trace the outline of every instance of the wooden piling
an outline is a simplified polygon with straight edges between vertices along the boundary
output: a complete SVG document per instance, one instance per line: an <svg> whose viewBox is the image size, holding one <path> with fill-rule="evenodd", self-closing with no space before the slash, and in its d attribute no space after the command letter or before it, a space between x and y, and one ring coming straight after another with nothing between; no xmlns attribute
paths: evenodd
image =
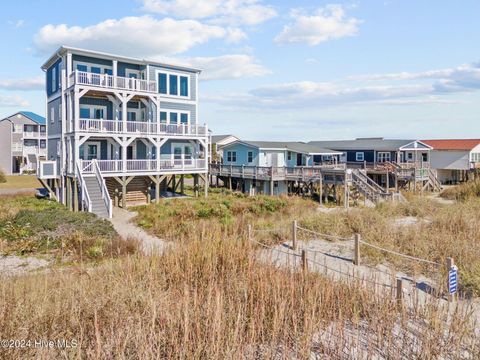
<svg viewBox="0 0 480 360"><path fill-rule="evenodd" d="M400 306L403 304L403 283L402 279L398 278L396 280L396 295L397 305Z"/></svg>

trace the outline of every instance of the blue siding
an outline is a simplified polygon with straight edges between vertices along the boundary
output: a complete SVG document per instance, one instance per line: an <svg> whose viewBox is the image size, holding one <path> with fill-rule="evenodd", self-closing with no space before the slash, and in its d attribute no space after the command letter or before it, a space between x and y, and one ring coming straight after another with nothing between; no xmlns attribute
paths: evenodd
<svg viewBox="0 0 480 360"><path fill-rule="evenodd" d="M172 110L185 111L189 111L190 113L190 123L192 124L196 124L197 122L196 109L196 105L188 104L176 103L172 101L173 102L166 102L162 101L161 100L160 105L161 110Z"/></svg>
<svg viewBox="0 0 480 360"><path fill-rule="evenodd" d="M112 61L110 60L103 59L85 56L79 55L74 55L76 54L72 55L72 66L74 66L73 64L75 61L89 64L90 65L112 66ZM75 71L75 68L70 69Z"/></svg>
<svg viewBox="0 0 480 360"><path fill-rule="evenodd" d="M136 64L131 64L122 62L118 62L117 65L117 75L123 77L127 76L126 75L126 71L127 69L140 71L144 69L144 66Z"/></svg>
<svg viewBox="0 0 480 360"><path fill-rule="evenodd" d="M50 96L54 94L58 91L60 87L61 67L61 59L58 59L49 69L48 67L46 75L47 85L46 83L47 96ZM52 79L53 69L55 69L56 74L56 78L55 85L54 83L52 87Z"/></svg>
<svg viewBox="0 0 480 360"><path fill-rule="evenodd" d="M183 144L188 145L186 144L191 144L189 141L173 139L170 139L172 140L168 140L165 144L163 144L160 150L160 158L163 159L170 159L172 154L172 148L171 150L172 143L179 144Z"/></svg>
<svg viewBox="0 0 480 360"><path fill-rule="evenodd" d="M238 143L236 144L232 144L223 148L223 158L224 164L239 165L258 165L259 161L259 151L257 148ZM236 151L236 162L229 162L227 158L227 151ZM249 150L253 152L253 162L251 163L248 162L248 154Z"/></svg>

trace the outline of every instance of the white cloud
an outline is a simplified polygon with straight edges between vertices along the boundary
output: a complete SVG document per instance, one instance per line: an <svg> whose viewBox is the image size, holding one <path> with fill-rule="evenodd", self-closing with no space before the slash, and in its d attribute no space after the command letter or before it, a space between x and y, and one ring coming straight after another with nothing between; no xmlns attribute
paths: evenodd
<svg viewBox="0 0 480 360"><path fill-rule="evenodd" d="M251 55L239 54L232 54L215 57L202 57L180 58L158 57L157 60L162 62L182 65L201 69L202 71L200 78L203 81L233 79L247 77L257 77L267 75L271 73L271 71L260 64L256 62L255 58Z"/></svg>
<svg viewBox="0 0 480 360"><path fill-rule="evenodd" d="M29 106L29 105L28 101L17 95L1 95L0 93L0 107L22 107Z"/></svg>
<svg viewBox="0 0 480 360"><path fill-rule="evenodd" d="M43 54L50 53L63 44L95 50L108 51L138 57L144 57L181 53L195 46L216 38L225 38L232 39L232 33L219 26L206 25L194 20L177 20L166 18L159 20L149 16L133 17L106 20L94 25L84 27L78 26L69 26L65 24L55 25L50 24L42 27L34 37L34 44L37 51ZM234 33L233 38L240 38L240 33Z"/></svg>
<svg viewBox="0 0 480 360"><path fill-rule="evenodd" d="M38 77L27 78L19 79L0 79L0 89L11 90L26 90L24 91L33 90L43 90L45 87L45 81L44 77L40 76Z"/></svg>
<svg viewBox="0 0 480 360"><path fill-rule="evenodd" d="M235 25L256 25L264 22L276 16L277 12L272 6L264 5L258 0L141 0L145 11L184 18L203 19L208 19L213 23Z"/></svg>
<svg viewBox="0 0 480 360"><path fill-rule="evenodd" d="M255 60L252 56L246 55L223 55L225 56L213 57L201 57L191 58L189 62L194 66L204 70L201 76L201 80L215 80L248 77L255 77L262 76L272 73L263 66L255 62Z"/></svg>
<svg viewBox="0 0 480 360"><path fill-rule="evenodd" d="M16 29L20 28L25 24L25 20L21 19L17 19L19 20L9 20L8 23L10 25Z"/></svg>
<svg viewBox="0 0 480 360"><path fill-rule="evenodd" d="M378 81L393 81L416 80L424 80L428 79L437 80L433 85L437 92L456 92L480 89L480 63L475 63L471 64L466 64L453 68L440 69L421 72L406 72L383 74L378 74L362 75L349 78L355 80Z"/></svg>
<svg viewBox="0 0 480 360"><path fill-rule="evenodd" d="M275 37L275 42L280 43L305 43L311 46L314 46L326 41L356 35L358 32L358 27L361 22L360 20L346 17L344 8L340 5L328 5L323 8L319 8L311 15L299 10L294 10L290 13L294 22L283 27L282 32Z"/></svg>

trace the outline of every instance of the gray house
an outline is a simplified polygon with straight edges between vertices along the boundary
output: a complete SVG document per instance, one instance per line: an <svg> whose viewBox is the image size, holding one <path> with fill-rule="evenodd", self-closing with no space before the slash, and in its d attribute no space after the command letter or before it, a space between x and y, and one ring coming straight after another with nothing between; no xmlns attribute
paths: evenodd
<svg viewBox="0 0 480 360"><path fill-rule="evenodd" d="M35 113L28 111L21 111L0 120L0 167L7 175L31 172L36 172L39 161L45 159L46 155L46 127L45 118Z"/></svg>
<svg viewBox="0 0 480 360"><path fill-rule="evenodd" d="M207 125L201 124L198 114L198 81L200 70L192 68L105 53L62 46L42 66L46 76L46 97L48 132L48 159L40 168L39 177L57 198L72 209L88 210L105 217L111 216L112 204L125 207L131 204L144 204L154 199L158 200L161 194L183 192L184 175L192 175L197 191L200 177L207 184L209 136Z"/></svg>

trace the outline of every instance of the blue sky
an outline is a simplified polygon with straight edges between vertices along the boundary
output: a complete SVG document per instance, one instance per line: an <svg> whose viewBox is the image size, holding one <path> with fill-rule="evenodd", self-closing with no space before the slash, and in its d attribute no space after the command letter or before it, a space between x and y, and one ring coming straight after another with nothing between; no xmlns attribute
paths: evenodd
<svg viewBox="0 0 480 360"><path fill-rule="evenodd" d="M62 44L139 57L191 65L204 69L200 86L200 117L217 133L232 133L246 139L283 140L311 140L351 138L365 136L382 136L393 138L480 137L480 47L479 1L380 0L339 2L331 1L187 0L130 0L102 1L84 0L80 3L45 0L6 2L0 13L0 35L4 51L0 60L0 117L6 116L20 109L44 113L43 74L39 66Z"/></svg>

